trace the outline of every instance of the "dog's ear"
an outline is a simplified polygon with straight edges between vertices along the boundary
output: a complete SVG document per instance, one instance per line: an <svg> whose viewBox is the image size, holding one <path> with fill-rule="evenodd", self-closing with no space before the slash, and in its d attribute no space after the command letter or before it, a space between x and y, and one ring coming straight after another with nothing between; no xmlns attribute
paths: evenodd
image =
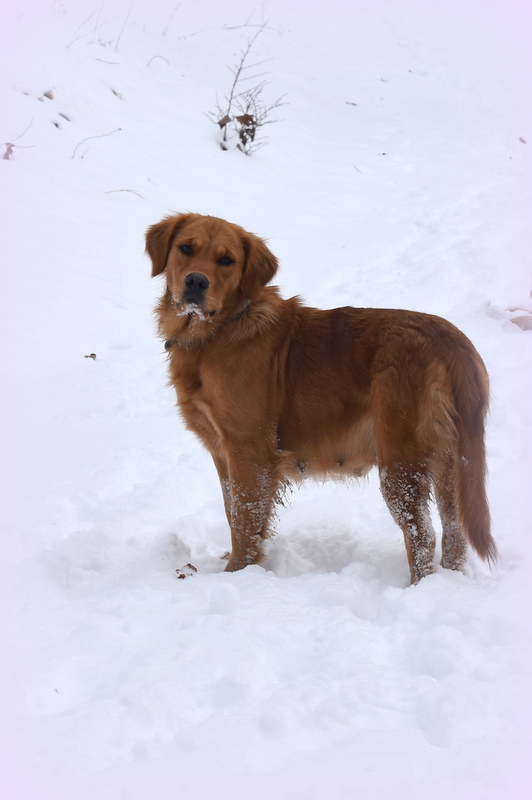
<svg viewBox="0 0 532 800"><path fill-rule="evenodd" d="M190 214L182 214L177 216L170 216L151 226L146 233L146 252L149 256L152 262L152 277L159 275L165 270L170 248L175 235L180 227L194 215Z"/></svg>
<svg viewBox="0 0 532 800"><path fill-rule="evenodd" d="M278 260L269 249L263 240L253 234L246 233L243 240L246 257L241 285L241 290L244 298L253 300L263 287L272 280L278 269Z"/></svg>

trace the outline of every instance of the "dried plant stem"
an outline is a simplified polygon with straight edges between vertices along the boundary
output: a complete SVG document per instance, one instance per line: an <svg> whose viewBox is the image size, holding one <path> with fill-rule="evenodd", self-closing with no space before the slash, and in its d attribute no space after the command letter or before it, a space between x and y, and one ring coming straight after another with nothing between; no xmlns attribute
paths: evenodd
<svg viewBox="0 0 532 800"><path fill-rule="evenodd" d="M74 150L71 158L75 158L78 148L84 143L89 140L96 138L103 138L111 135L123 129L118 128L114 130L105 134L91 136L84 139L80 142L78 144Z"/></svg>
<svg viewBox="0 0 532 800"><path fill-rule="evenodd" d="M127 15L115 44L114 51L115 52L117 52L119 43L123 33L127 25L131 12L131 6L130 8Z"/></svg>
<svg viewBox="0 0 532 800"><path fill-rule="evenodd" d="M109 190L104 193L106 194L124 192L132 193L144 199L144 196L139 192L135 190L129 189L118 189L116 190Z"/></svg>
<svg viewBox="0 0 532 800"><path fill-rule="evenodd" d="M264 142L257 142L257 134L264 125L277 121L268 118L272 110L284 104L282 96L269 105L263 104L261 95L266 84L264 78L267 73L254 70L262 66L266 60L248 64L248 58L257 39L267 26L267 22L263 22L247 43L240 55L240 59L234 68L230 68L233 78L224 108L217 102L217 112L208 114L209 118L218 125L221 131L220 147L225 150L229 149L229 137L237 139L236 147L248 155L263 146ZM243 84L250 81L259 81L250 88L243 88Z"/></svg>

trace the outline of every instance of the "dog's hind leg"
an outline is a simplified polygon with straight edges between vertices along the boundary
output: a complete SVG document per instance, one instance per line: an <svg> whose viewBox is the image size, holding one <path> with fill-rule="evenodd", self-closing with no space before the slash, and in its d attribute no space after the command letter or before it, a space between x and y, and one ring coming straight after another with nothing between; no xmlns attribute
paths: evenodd
<svg viewBox="0 0 532 800"><path fill-rule="evenodd" d="M403 532L410 571L411 583L416 584L424 577L434 572L435 535L430 519L428 505L430 490L430 477L420 464L409 465L394 462L380 467L380 477L381 491L392 516Z"/></svg>
<svg viewBox="0 0 532 800"><path fill-rule="evenodd" d="M412 583L417 583L424 577L434 572L435 534L430 520L429 505L432 477L429 461L431 447L423 427L421 395L426 376L410 364L411 376L405 375L397 368L384 369L375 376L372 387L375 427L375 441L380 479L381 491L392 516L403 532Z"/></svg>
<svg viewBox="0 0 532 800"><path fill-rule="evenodd" d="M463 571L467 553L467 543L458 519L455 485L455 472L453 455L449 453L443 460L436 471L434 482L434 492L442 525L442 551L441 566L448 569Z"/></svg>

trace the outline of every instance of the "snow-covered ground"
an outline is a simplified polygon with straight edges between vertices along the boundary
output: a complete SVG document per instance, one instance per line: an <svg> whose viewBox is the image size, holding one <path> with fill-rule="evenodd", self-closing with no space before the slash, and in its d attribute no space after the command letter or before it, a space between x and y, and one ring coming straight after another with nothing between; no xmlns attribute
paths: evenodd
<svg viewBox="0 0 532 800"><path fill-rule="evenodd" d="M4 798L258 800L528 798L530 773L530 522L532 333L511 322L531 310L532 95L529 3L514 0L251 1L155 0L151 5L117 0L23 0L2 9L1 146L3 248L2 339L4 489L2 696ZM192 435L184 430L166 382L163 344L155 337L152 309L163 284L150 280L143 239L145 228L173 210L220 215L265 237L282 262L278 282L284 295L301 294L308 304L404 307L443 315L468 333L487 363L493 386L487 438L493 527L502 558L493 572L471 554L466 576L441 570L410 588L404 546L379 494L375 475L357 485L307 484L293 493L263 564L234 574L222 573L229 537L214 467ZM251 156L216 146L217 129L207 116L229 90L232 66L260 23L269 21L251 51L266 73L265 103L286 95L266 145ZM179 581L174 571L191 561L198 574Z"/></svg>

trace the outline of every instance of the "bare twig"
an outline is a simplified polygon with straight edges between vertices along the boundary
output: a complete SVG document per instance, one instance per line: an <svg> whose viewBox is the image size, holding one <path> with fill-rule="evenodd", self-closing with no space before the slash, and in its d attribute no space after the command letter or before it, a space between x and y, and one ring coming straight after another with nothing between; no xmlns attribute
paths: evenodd
<svg viewBox="0 0 532 800"><path fill-rule="evenodd" d="M21 134L11 140L11 142L14 142L23 137L28 130L32 127L33 122L33 118L32 118L27 126Z"/></svg>
<svg viewBox="0 0 532 800"><path fill-rule="evenodd" d="M235 70L232 70L234 77L233 83L230 90L226 114L229 115L231 110L232 105L238 84L241 79L242 74L246 66L245 62L254 43L264 28L263 24L252 38L248 41L247 46L242 52L240 61Z"/></svg>
<svg viewBox="0 0 532 800"><path fill-rule="evenodd" d="M2 160L10 160L14 153L14 147L23 147L24 149L33 147L35 146L24 146L16 145L13 143L22 138L25 134L31 127L33 123L33 117L27 126L22 133L10 140L10 141L1 143L6 149L2 156Z"/></svg>
<svg viewBox="0 0 532 800"><path fill-rule="evenodd" d="M254 12L252 12L249 16L247 21L241 25L232 26L226 25L222 26L226 30L237 30L242 28L251 27L262 27L267 23L254 23L252 24L250 20L253 16Z"/></svg>
<svg viewBox="0 0 532 800"><path fill-rule="evenodd" d="M125 192L132 193L144 199L144 197L142 194L135 190L129 189L120 189L116 190L109 190L103 193L108 194L112 193Z"/></svg>
<svg viewBox="0 0 532 800"><path fill-rule="evenodd" d="M79 143L78 144L74 150L71 158L75 158L76 153L79 147L84 143L89 140L96 138L103 138L111 135L117 132L123 130L120 128L118 128L106 134L91 136L86 138Z"/></svg>
<svg viewBox="0 0 532 800"><path fill-rule="evenodd" d="M161 59L166 62L167 65L170 66L170 62L164 57L160 55L155 55L148 61L146 66L149 67L153 60L154 61L156 59Z"/></svg>
<svg viewBox="0 0 532 800"><path fill-rule="evenodd" d="M77 36L76 35L95 14L97 12L93 11L78 27L74 33L73 37L70 42L66 46L66 50L76 41L81 38L85 35L84 33Z"/></svg>
<svg viewBox="0 0 532 800"><path fill-rule="evenodd" d="M73 37L66 47L67 50L72 44L90 34L94 34L100 31L104 24L100 20L102 11L105 4L105 0L102 0L97 11L93 11L76 30ZM76 36L93 17L96 14L95 22L93 27L85 32L85 31Z"/></svg>
<svg viewBox="0 0 532 800"><path fill-rule="evenodd" d="M127 15L115 44L114 51L117 52L119 43L123 33L125 29L131 13L132 8L130 6L130 8Z"/></svg>
<svg viewBox="0 0 532 800"><path fill-rule="evenodd" d="M220 147L227 151L229 138L236 139L236 147L249 155L265 144L257 141L257 133L264 125L277 121L268 118L272 110L284 104L282 96L268 106L263 103L261 96L266 84L265 77L267 72L250 72L265 64L269 58L249 64L248 58L252 48L258 37L267 28L267 21L256 26L243 25L238 27L257 27L258 29L248 41L241 53L239 62L233 67L228 68L233 77L229 93L225 98L225 104L223 108L217 100L217 112L206 115L221 129ZM243 86L251 81L259 81L249 89Z"/></svg>
<svg viewBox="0 0 532 800"><path fill-rule="evenodd" d="M162 34L164 37L167 33L169 29L170 24L176 12L179 8L181 4L179 2L174 8L168 19L166 24L162 32Z"/></svg>

